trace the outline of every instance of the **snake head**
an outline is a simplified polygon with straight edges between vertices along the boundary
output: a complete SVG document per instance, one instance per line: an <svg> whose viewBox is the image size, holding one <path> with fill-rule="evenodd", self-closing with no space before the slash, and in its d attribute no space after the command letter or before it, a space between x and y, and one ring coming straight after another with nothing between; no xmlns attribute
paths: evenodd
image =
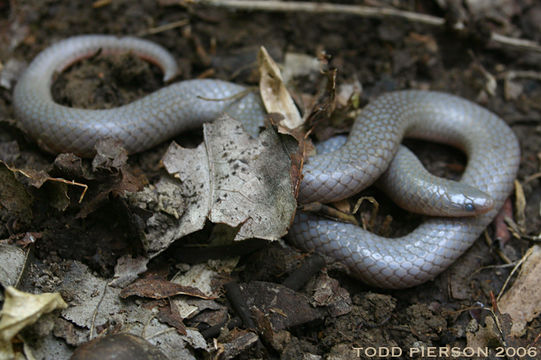
<svg viewBox="0 0 541 360"><path fill-rule="evenodd" d="M457 183L460 184L460 188L454 189L453 194L449 195L447 206L448 216L475 216L486 213L494 207L494 201L490 196L476 188L461 183Z"/></svg>

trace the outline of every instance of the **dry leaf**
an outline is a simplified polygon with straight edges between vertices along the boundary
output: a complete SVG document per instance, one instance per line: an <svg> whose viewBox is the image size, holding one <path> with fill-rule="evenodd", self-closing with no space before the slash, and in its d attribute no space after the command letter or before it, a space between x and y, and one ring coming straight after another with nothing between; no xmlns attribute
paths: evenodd
<svg viewBox="0 0 541 360"><path fill-rule="evenodd" d="M147 270L147 265L150 259L144 256L140 256L133 258L129 255L124 255L117 259L117 263L115 267L115 272L113 281L111 281L110 286L122 288L137 279L139 275Z"/></svg>
<svg viewBox="0 0 541 360"><path fill-rule="evenodd" d="M167 280L161 279L144 278L136 281L125 288L120 292L120 297L125 298L132 296L137 296L158 299L163 299L178 295L185 295L192 296L204 299L213 299L204 294L197 288L190 286L183 286Z"/></svg>
<svg viewBox="0 0 541 360"><path fill-rule="evenodd" d="M182 286L189 286L197 288L200 292L210 298L219 296L220 288L215 285L220 283L215 279L220 278L221 274L218 272L212 269L206 264L195 264L185 273L181 274L179 273L175 274L171 281ZM233 263L236 265L238 261L236 259ZM224 273L230 273L230 271Z"/></svg>
<svg viewBox="0 0 541 360"><path fill-rule="evenodd" d="M90 329L96 329L100 328L104 331L118 331L127 332L138 335L146 334L149 341L155 345L160 343L160 349L171 359L196 359L191 353L189 347L196 349L207 350L207 345L203 337L196 329L186 329L187 335L181 335L176 331L171 331L171 327L155 319L156 313L152 303L142 299L135 301L125 301L120 298L121 289L107 286L111 279L103 279L93 275L89 268L82 264L74 261L65 274L59 290L63 293L71 294L70 307L62 311L62 317L75 325L86 334L85 339L89 337ZM51 358L46 356L41 358Z"/></svg>
<svg viewBox="0 0 541 360"><path fill-rule="evenodd" d="M531 248L531 253L522 265L522 270L512 287L503 295L498 304L501 313L506 313L511 316L513 323L511 330L511 336L520 337L525 330L527 323L537 317L541 312L541 291L539 291L539 275L541 272L541 246L536 246Z"/></svg>
<svg viewBox="0 0 541 360"><path fill-rule="evenodd" d="M43 315L58 309L66 309L67 305L62 298L59 293L55 293L31 294L20 291L10 286L5 288L5 299L3 307L0 313L0 359L13 359L13 354L10 342L20 330L34 323Z"/></svg>
<svg viewBox="0 0 541 360"><path fill-rule="evenodd" d="M290 159L273 129L268 129L261 133L258 139L251 138L242 128L241 124L227 116L223 116L212 123L204 125L204 143L194 150L186 150L175 144L170 147L163 160L166 170L180 180L178 185L179 191L189 201L182 217L191 228L198 230L204 225L206 217L213 223L222 223L232 227L240 227L235 237L236 241L252 238L275 240L286 234L296 209L296 205L290 173ZM190 233L180 230L176 233Z"/></svg>
<svg viewBox="0 0 541 360"><path fill-rule="evenodd" d="M324 317L325 311L320 308L314 308L310 303L310 299L305 295L295 291L280 284L271 283L260 281L252 281L241 285L241 293L247 304L249 309L256 308L263 312L270 321L274 330L277 331L307 323Z"/></svg>
<svg viewBox="0 0 541 360"><path fill-rule="evenodd" d="M34 323L44 314L51 312L56 309L66 309L67 305L62 298L59 293L54 293L32 294L23 292L18 290L13 287L7 287L5 290L5 300L4 305L0 313L0 341L9 341L23 328Z"/></svg>
<svg viewBox="0 0 541 360"><path fill-rule="evenodd" d="M298 128L303 123L302 118L294 102L285 86L279 69L277 65L269 55L265 48L261 47L258 57L260 76L260 94L266 109L268 113L278 113L284 116L281 124L290 129Z"/></svg>

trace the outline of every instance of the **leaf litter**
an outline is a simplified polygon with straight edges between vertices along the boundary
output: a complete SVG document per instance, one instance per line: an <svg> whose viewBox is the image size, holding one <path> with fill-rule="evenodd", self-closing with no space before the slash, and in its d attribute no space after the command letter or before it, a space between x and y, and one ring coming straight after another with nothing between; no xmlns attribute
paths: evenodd
<svg viewBox="0 0 541 360"><path fill-rule="evenodd" d="M144 194L143 199L147 199L150 201L145 208L140 211L136 211L134 210L132 215L134 219L133 223L140 221L143 225L134 226L137 230L144 229L147 231L153 227L162 231L163 239L159 239L159 235L151 239L150 246L147 247L148 253L137 257L138 258L133 257L134 263L126 265L130 262L127 258L119 258L117 262L118 266L115 277L121 280L116 285L119 287L113 291L111 287L106 287L108 282L112 280L111 278L107 276L93 274L87 267L80 273L90 274L97 279L107 279L97 286L92 288L94 290L89 293L84 292L84 299L88 299L92 300L96 297L102 299L102 303L110 303L107 293L110 292L114 296L118 296L121 290L134 280L140 277L144 272L146 268L148 273L148 268L150 261L149 257L153 257L165 251L173 241L185 235L182 234L196 231L194 226L192 230L176 228L174 227L179 225L176 222L184 217L189 212L188 208L190 204L188 204L190 199L179 200L177 197L180 193L176 190L178 180L171 176L164 176L156 183L156 177L150 182L155 184L151 186L147 186L144 191L138 194ZM428 83L424 76L428 76L426 77L435 84L430 87L439 88L445 88L439 78L439 72L435 71L433 64L437 64L441 60L436 57L440 56L439 52L445 53L439 35L437 36L427 35L427 38L435 43L440 45L437 53L421 53L419 57L418 54L414 54L415 63L402 62L407 52L403 55L398 54L402 51L400 42L399 40L404 32L400 26L395 26L394 22L392 26L386 25L384 20L378 27L374 33L383 34L384 30L388 31L392 27L395 34L394 39L392 38L383 39L385 43L385 52L386 56L391 52L392 61L383 61L379 60L375 61L369 60L368 61L362 60L360 65L356 64L357 67L362 68L360 71L360 76L363 80L363 86L368 92L369 96L375 95L383 89L388 90L393 88L406 86L417 87L427 87ZM280 348L280 350L287 354L294 347L298 345L298 352L291 352L294 354L300 356L300 354L305 354L314 358L318 358L324 352L330 351L330 353L339 352L340 345L345 345L346 349L343 349L343 354L347 354L351 355L351 349L349 345L352 341L363 340L361 332L359 328L351 329L352 321L351 319L346 319L348 321L344 321L344 327L338 331L336 327L332 324L332 320L327 318L325 324L325 328L316 325L314 329L319 331L316 336L316 333L305 332L309 335L314 335L315 343L321 344L316 347L314 344L309 344L305 338L297 338L293 333L284 332L279 334L282 340L281 344L275 344L275 349ZM375 321L377 327L372 327L373 323L367 325L363 322L366 318L370 318L370 314L374 312L368 311L358 318L362 332L363 333L371 334L378 332L377 335L371 336L374 338L367 339L367 343L373 344L382 339L387 339L383 345L395 344L395 340L404 337L408 339L408 341L415 336L410 335L412 331L408 331L407 328L408 323L412 317L411 316L402 318L402 322L397 323L395 318L399 310L395 310L395 305L393 302L393 306L388 306L388 312L382 321ZM70 344L75 345L80 343L87 338L88 333L92 328L94 333L102 333L108 330L114 331L121 328L124 329L122 321L125 321L121 317L115 318L113 316L114 323L109 324L107 321L104 322L105 317L100 317L100 312L85 310L85 314L96 319L95 326L90 328L79 325L74 322L65 320L64 326L66 330L63 336ZM257 341L257 337L251 332L236 335L233 331L229 337L221 337L220 340L215 343L217 348L229 349L226 357L230 356L236 351L237 355L240 349L250 348L246 344L252 344ZM101 210L101 206L108 201L110 197L114 198L123 197L124 191L127 188L122 185L113 190L108 190L104 187L98 191L98 195L103 194L95 201L86 207L86 210L81 213L80 219L84 219L86 215L98 212ZM210 290L214 291L221 287L212 281L221 276L227 277L232 273L228 270L222 273L220 271L212 272L212 266L203 263L200 269L195 268L194 271L209 272L206 275L194 280L197 284L200 291L204 287L205 291L204 292L208 295L206 290ZM465 276L462 282L461 279L459 286L460 286L473 290L468 293L468 298L463 299L466 305L470 299L485 297L480 291L486 291L487 288L498 287L498 283L483 283L479 284L476 280L471 280L471 277ZM188 299L186 303L196 304L191 308L187 308L185 312L181 313L188 318L195 318L204 313L198 313L199 309L202 309L208 306L207 310L219 311L218 308L219 308L213 300L193 299ZM315 298L311 299L311 301L317 300L317 302L326 304L330 300L334 300L332 297L332 291L328 291L335 289L335 285L332 279L320 278L319 283L320 288L316 291L314 293ZM425 343L429 345L436 343L440 343L448 341L451 343L459 342L464 340L464 335L459 332L457 336L454 332L450 334L445 332L446 331L452 332L454 329L446 329L441 334L439 331L439 327L434 327L437 331L433 333L437 335L435 338L429 339L429 337L424 338ZM74 205L69 200L67 195L71 195L71 185L65 184L57 190L59 195L56 208L60 210L63 214L78 209L77 207L71 207ZM143 314L143 312L138 313L134 309L136 305L140 307L151 306L156 302L160 302L161 306L168 307L166 299L154 300L149 301L140 297L132 297L123 301L123 306L127 306L128 312L133 312L139 315ZM412 292L406 292L402 295L393 293L389 298L395 302L398 298L399 305L399 309L403 309L404 305L404 302L410 303L415 301L415 303L424 301L429 298ZM19 42L24 40L24 51L30 50L30 52L35 52L36 48L35 44L45 44L42 35L37 34L28 36L30 27L24 31L27 35L23 37L17 36ZM514 94L517 96L513 96L513 101L517 104L523 105L527 102L523 100L532 95L532 88L535 92L535 87L532 82L524 83L521 82L520 94ZM152 319L145 331L145 326L137 325L136 329L139 335L145 335L145 337L152 336L163 331L169 334L170 327L163 325L162 330L154 329L155 324L158 320ZM535 320L527 320L531 318L532 314L535 315L536 311L535 307L527 306L532 304L521 304L520 306L524 305L525 315L521 320L520 314L517 318L519 323L527 324L526 325L525 329L528 330L528 324L534 325L529 329L535 329L536 324ZM238 236L240 230L248 220L243 222L241 217L232 217L228 219L231 223L235 223L238 225L231 228L234 230L228 235L224 235L224 237L230 240ZM320 41L322 45L331 44L331 47L334 46L331 40L338 39L340 43L350 41L341 37L333 36L333 34L321 34L324 36L315 40ZM534 118L536 114L534 105L525 105L523 109L523 113L517 115L519 120L531 117ZM370 49L377 49L379 46L362 47L362 43L366 40L355 38L353 41L361 43L362 51L367 53L365 57L366 59L375 58L379 55L374 56L374 51ZM484 56L483 50L476 50L476 55L486 68L489 71L495 71L490 66L492 61ZM527 208L532 209L532 203L531 199L536 197L531 196L532 192L536 193L535 186L527 186L524 190L527 195L526 198ZM515 285L511 286L507 293L511 293L517 284L516 294L521 294L524 301L527 294L524 287L518 286L521 282L517 281L521 279L522 273L517 280ZM435 289L438 290L443 290L438 293L433 301L441 303L443 308L449 299L445 295L445 289L443 286L442 289ZM444 74L441 78L445 83L446 73L449 73L451 78L455 76L459 79L462 79L461 74L457 75L455 65L449 65L449 71ZM377 293L373 302L375 308L381 309L381 304L385 304L385 302L382 295L377 295ZM535 226L536 222L532 217L530 212L526 218L527 222L523 225L530 229ZM468 93L468 86L459 86L458 89L452 87L450 91L461 93L463 95ZM515 305L508 307L500 305L507 310L519 307L517 302L520 297L519 295L514 295L511 302ZM392 78L386 75L379 79L379 75L375 75L372 73L378 73L380 69L381 71L386 74L390 71L398 72L402 71L404 73L398 74L392 74ZM503 19L504 21L500 24L506 24L513 31L520 31L517 27L516 29L517 23L515 21L508 23L505 21L508 19ZM201 28L196 28L197 25L194 25L190 41L196 42L198 35L197 30L201 31ZM182 264L175 264L178 268L182 269L179 276L182 276L188 272L189 266ZM326 31L331 32L336 27L332 21L325 21ZM356 300L354 299L353 313L358 312L360 307L362 307L362 301ZM208 205L208 213L197 219L199 221L197 227L199 228L201 220L202 218L204 223L211 212L211 207ZM29 197L28 205L42 205L38 200L32 197ZM34 355L55 354L52 345L49 349L50 353L44 352L34 351ZM51 336L43 337L43 343L56 341L58 344L59 342ZM103 7L111 14L116 14L117 9L112 6L107 9L107 4ZM492 98L486 93L483 99L483 101L499 103ZM66 34L62 32L62 26L56 30L59 34L54 34L58 39ZM58 266L55 262L57 260L51 260L47 258L49 255L48 253L46 259L47 265ZM52 288L51 283L44 281L38 283L42 285L51 286L50 291L56 291L56 288ZM385 327L385 323L388 321L392 326L390 336ZM278 331L272 336L267 337L277 343L278 343ZM336 51L338 57L338 61L344 61L343 54L341 51ZM524 276L526 278L532 278L531 274L536 272L530 272L523 270ZM271 309L276 314L282 314L287 313L282 309ZM412 76L404 75L405 72L413 74L420 74L422 75L412 80ZM96 29L91 26L90 27L79 29L81 31L96 31ZM331 332L337 333L340 332L347 335L340 339L339 335L331 336ZM208 16L195 7L193 10L197 13L201 13L204 18L208 19ZM82 286L88 286L95 283L82 280L81 282ZM115 33L115 29L104 23L105 29ZM533 270L537 269L533 260L527 260ZM169 35L164 32L163 37L167 41L173 41ZM341 96L344 98L349 98L349 97L346 91L343 95L338 91L336 96ZM171 300L175 302L186 295L177 295ZM461 305L461 303L453 300L450 304L451 307ZM35 207L32 206L22 207L22 211L27 211L28 209L35 210ZM521 232L517 232L518 237L522 237L524 240L524 229L521 229ZM362 94L361 102L367 102L367 94ZM415 28L411 34L415 35L418 31L420 36L421 33L419 28ZM311 62L307 56L306 60L306 64L310 64L315 67L315 63ZM446 279L441 279L436 282L437 285L441 283L446 284ZM462 324L459 322L453 324L458 329L462 328ZM189 73L191 67L189 65L183 67L188 70L187 76L193 75ZM277 116L278 121L272 123L280 127L280 116ZM297 172L296 177L291 177L294 179L300 179L300 169ZM145 222L153 216L157 216L152 222ZM508 110L503 111L493 104L496 109L503 114ZM130 321L134 321L135 315L127 321L127 324L131 324ZM82 329L80 337L73 334ZM225 346L224 347L223 341L227 342L228 338L232 341ZM373 69L369 71L363 70L368 62L368 68ZM94 302L90 301L89 307L96 307ZM399 332L400 336L392 336L392 332ZM222 34L218 34L218 45L220 43ZM345 299L338 294L339 303ZM58 257L51 253L51 259L58 259ZM105 296L99 289L107 289ZM280 39L280 31L275 34L277 39ZM302 168L302 155L299 161L300 165L299 169ZM505 65L497 64L505 69L508 65L506 62ZM479 10L475 10L473 6L470 6L470 12ZM364 288L355 292L363 294ZM170 228L174 229L169 233L164 230ZM176 341L179 337L171 337L172 341ZM474 77L479 76L478 72L473 72ZM367 35L368 40L373 39L370 34ZM158 219L160 216L163 221L161 225ZM175 355L183 354L180 349ZM240 16L235 20L242 21L242 17ZM419 6L423 8L423 2L419 2ZM171 6L178 6L178 2L170 5ZM43 191L43 192L52 190L49 187ZM77 287L73 286L73 292L76 292ZM505 331L507 331L506 325L501 328ZM307 39L302 38L302 42L308 42ZM497 276L493 276L490 280L497 279ZM226 18L223 23L228 24L228 20ZM362 28L363 24L359 22L358 26ZM497 26L497 22L491 24L491 26ZM461 81L457 82L455 78L453 84L457 84ZM139 206L144 201L142 200L136 205ZM199 47L201 47L202 42L197 42ZM343 316L336 319L344 319L347 317ZM30 193L34 195L33 189L30 189ZM180 42L187 40L181 37ZM3 64L5 65L8 63L2 59ZM421 290L428 288L430 290L430 286L424 287ZM211 316L206 319L212 322ZM452 3L450 2L438 1L441 3ZM313 38L309 38L309 42L312 43ZM264 319L260 319L261 323L265 323ZM79 197L80 193L78 193L74 200ZM503 17L507 17L509 15L504 13ZM486 82L485 80L481 79L482 84ZM72 298L67 299L71 304ZM79 9L83 13L86 9ZM341 43L335 47L337 47L337 48L341 47ZM347 76L349 76L351 72L347 71ZM87 179L83 175L80 179ZM95 179L89 180L88 182L96 181ZM108 188L110 189L114 186L108 185ZM62 354L69 354L69 350ZM314 45L320 47L320 44L318 43ZM17 233L13 236L18 236L21 234ZM43 279L47 277L46 275L42 275ZM27 55L20 57L23 58L27 58ZM523 61L528 61L526 56ZM137 18L137 12L133 15ZM81 183L87 183L87 181L81 181ZM486 257L486 251L482 254ZM70 261L66 261L66 265L70 263ZM526 269L526 263L524 263L524 269ZM532 289L535 289L535 285L528 285L533 286ZM5 197L0 200L6 201ZM400 343L396 345L402 345L402 343L397 340ZM517 9L522 8L517 5ZM249 22L254 22L251 18ZM449 51L453 53L453 48ZM208 52L212 55L212 50ZM529 127L529 132L533 133ZM23 154L23 159L27 156ZM70 226L72 224L66 224L66 226ZM132 238L137 241L137 237ZM417 311L414 313L423 313L421 312ZM176 281L172 278L171 282ZM468 62L468 59L462 61ZM92 188L95 184L89 186ZM212 187L209 187L209 193ZM14 228L17 229L17 223ZM52 237L54 242L54 233ZM270 288L272 287L266 286L265 288ZM471 0L468 4L473 3ZM38 176L37 179L43 178ZM225 212L222 208L220 211ZM33 230L41 230L39 229L30 229ZM115 311L111 312L116 315ZM48 19L46 15L44 19ZM211 18L211 22L215 19ZM213 36L211 40L215 40ZM514 66L518 64L510 64ZM405 84L401 82L405 80ZM533 185L537 185L534 181ZM81 280L85 277L81 276ZM206 286L202 286L203 282ZM142 315L140 320L144 318ZM429 331L433 331L433 329L429 329ZM402 335L406 333L406 337ZM336 342L340 342L338 346ZM48 31L47 34L43 36L49 35ZM293 33L290 34L293 38ZM469 282L470 287L466 282ZM188 286L188 284L184 284L183 285ZM342 306L337 309L340 310ZM237 348L234 347L239 344ZM343 285L342 280L340 283ZM118 322L115 320L120 319ZM173 11L175 8L171 8ZM372 22L370 25L374 25ZM351 55L347 55L348 58ZM520 124L518 128L520 130ZM104 171L102 169L98 171ZM89 198L85 198L86 201ZM31 214L28 211L27 214ZM441 322L437 322L438 325ZM174 330L172 333L176 333ZM292 358L296 358L294 355ZM350 289L349 285L347 288ZM35 215L36 213L31 213ZM151 331L156 330L156 332Z"/></svg>

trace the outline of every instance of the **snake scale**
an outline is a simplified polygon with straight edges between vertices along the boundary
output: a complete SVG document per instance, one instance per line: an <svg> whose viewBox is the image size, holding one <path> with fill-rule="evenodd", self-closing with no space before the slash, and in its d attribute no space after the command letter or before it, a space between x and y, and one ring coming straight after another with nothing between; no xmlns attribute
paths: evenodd
<svg viewBox="0 0 541 360"><path fill-rule="evenodd" d="M290 241L298 247L323 253L346 264L353 275L374 286L389 288L401 288L413 286L434 278L451 264L473 243L495 216L512 190L520 159L519 145L516 136L503 120L478 105L458 97L438 92L407 90L382 95L362 110L344 144L336 149L309 158L304 167L299 198L301 202L330 202L346 198L357 193L373 183L384 173L383 187L390 187L404 204L417 204L407 197L435 188L426 201L437 204L424 205L420 212L431 213L430 207L436 209L442 200L457 201L474 216L452 217L435 216L427 219L411 233L399 238L384 238L354 226L299 212L289 232ZM143 151L186 129L211 121L224 112L241 121L251 134L258 133L253 119L261 120L265 113L258 95L249 92L239 99L238 94L247 90L243 86L219 80L201 79L174 83L129 104L112 109L92 110L65 107L53 101L50 88L54 75L79 60L100 51L104 53L130 51L162 67L165 81L171 79L177 70L174 58L162 47L149 41L130 37L120 38L104 35L86 35L73 37L59 42L42 51L22 74L14 90L13 102L16 116L23 129L44 148L52 152L73 152L83 156L92 156L97 140L107 137L119 138L130 153ZM404 136L434 140L459 147L468 155L468 163L460 182L446 184L444 188L434 186L426 171L408 163L413 155L406 154L404 163L393 157L404 153L400 144ZM473 195L461 195L460 187L480 189ZM414 174L419 180L407 180Z"/></svg>

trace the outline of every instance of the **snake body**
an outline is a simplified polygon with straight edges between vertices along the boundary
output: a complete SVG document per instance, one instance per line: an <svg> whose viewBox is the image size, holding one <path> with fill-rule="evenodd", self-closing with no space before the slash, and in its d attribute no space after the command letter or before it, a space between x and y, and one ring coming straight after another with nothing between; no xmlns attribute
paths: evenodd
<svg viewBox="0 0 541 360"><path fill-rule="evenodd" d="M480 189L479 202L467 194L466 201L469 210L491 203L477 216L450 218L438 217L429 219L408 235L395 239L383 238L354 226L324 219L304 213L297 214L288 237L296 246L321 252L345 263L354 275L366 282L379 287L398 288L413 286L433 278L458 258L475 240L494 217L511 191L520 158L518 140L504 121L476 104L448 94L423 91L400 91L383 95L368 105L357 118L345 144L336 150L312 157L305 164L299 198L303 202L317 201L328 202L346 198L369 186L387 170L390 186L398 186L396 194L424 192L430 183L424 173L417 174L423 181L406 182L403 162L394 160L404 136L432 139L462 148L469 157L468 164L459 185ZM239 98L238 94L246 91L246 87L219 80L191 80L172 84L125 106L104 110L75 109L57 104L52 99L50 88L54 74L81 58L89 56L99 50L106 52L129 50L161 66L167 81L177 72L174 60L161 46L141 39L96 35L87 35L64 40L46 49L36 57L20 78L15 88L13 101L16 115L24 130L44 148L53 152L74 152L83 156L92 156L97 140L107 137L119 138L130 153L145 150L188 128L213 119L225 111L241 122L250 133L255 134L265 115L260 98L249 91ZM460 196L438 187L435 192L449 199ZM413 191L412 184L419 185Z"/></svg>

